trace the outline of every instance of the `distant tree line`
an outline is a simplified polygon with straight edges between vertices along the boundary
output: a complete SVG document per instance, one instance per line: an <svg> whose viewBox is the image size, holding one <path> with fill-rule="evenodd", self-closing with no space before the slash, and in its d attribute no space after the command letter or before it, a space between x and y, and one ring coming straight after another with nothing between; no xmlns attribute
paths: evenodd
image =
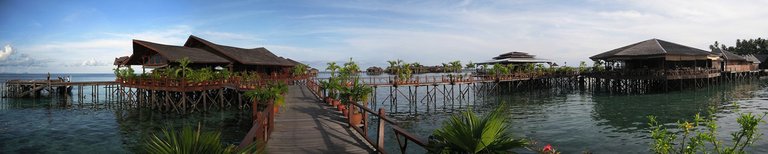
<svg viewBox="0 0 768 154"><path fill-rule="evenodd" d="M712 50L721 49L732 52L736 54L742 54L740 55L749 54L768 54L768 40L766 39L758 38L756 39L748 39L740 40L742 39L737 39L736 44L736 46L727 46L716 41L711 45L708 47Z"/></svg>

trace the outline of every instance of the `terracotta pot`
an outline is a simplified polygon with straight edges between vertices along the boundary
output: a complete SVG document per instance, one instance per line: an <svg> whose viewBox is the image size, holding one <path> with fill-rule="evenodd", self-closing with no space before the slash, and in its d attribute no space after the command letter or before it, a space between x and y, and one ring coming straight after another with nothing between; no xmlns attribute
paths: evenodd
<svg viewBox="0 0 768 154"><path fill-rule="evenodd" d="M337 109L337 111L341 111L345 110L345 106L340 104L336 105L335 105Z"/></svg>
<svg viewBox="0 0 768 154"><path fill-rule="evenodd" d="M274 105L273 108L273 113L278 113L279 111L280 106L276 105Z"/></svg>
<svg viewBox="0 0 768 154"><path fill-rule="evenodd" d="M336 106L341 105L341 104L340 100L338 100L332 99L332 105Z"/></svg>
<svg viewBox="0 0 768 154"><path fill-rule="evenodd" d="M343 116L345 117L349 116L348 115L349 110L347 109L346 108L344 105L341 105L341 111Z"/></svg>
<svg viewBox="0 0 768 154"><path fill-rule="evenodd" d="M361 113L353 113L351 117L350 118L351 123L353 126L357 126L357 125L362 123L362 119L363 117Z"/></svg>

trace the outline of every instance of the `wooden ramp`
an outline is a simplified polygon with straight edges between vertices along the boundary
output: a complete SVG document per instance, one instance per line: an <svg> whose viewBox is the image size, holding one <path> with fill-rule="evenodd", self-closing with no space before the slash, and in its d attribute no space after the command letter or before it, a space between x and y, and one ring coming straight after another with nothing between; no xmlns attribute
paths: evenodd
<svg viewBox="0 0 768 154"><path fill-rule="evenodd" d="M286 97L285 107L281 108L279 113L275 118L275 125L267 146L267 153L331 153L335 154L340 153L374 153L361 136L345 124L341 113L321 102L304 86L289 86L289 91Z"/></svg>

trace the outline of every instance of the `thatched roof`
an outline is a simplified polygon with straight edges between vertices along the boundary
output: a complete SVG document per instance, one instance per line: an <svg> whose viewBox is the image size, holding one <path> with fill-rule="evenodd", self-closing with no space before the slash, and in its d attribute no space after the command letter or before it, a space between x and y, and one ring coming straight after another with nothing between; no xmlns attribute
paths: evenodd
<svg viewBox="0 0 768 154"><path fill-rule="evenodd" d="M480 65L485 64L494 64L499 63L503 64L512 63L551 63L551 61L546 59L543 59L535 58L535 55L531 55L527 53L523 52L519 52L515 51L516 52L508 52L492 58L492 60L484 62L477 63L475 63Z"/></svg>
<svg viewBox="0 0 768 154"><path fill-rule="evenodd" d="M746 61L748 60L744 57L733 53L725 50L720 49L716 49L711 52L713 53L720 56L724 59L730 61Z"/></svg>
<svg viewBox="0 0 768 154"><path fill-rule="evenodd" d="M295 61L279 57L263 47L259 48L247 49L216 44L192 35L188 39L184 46L177 46L160 44L146 41L138 40L133 40L133 54L125 60L116 59L115 65L142 65L148 56L152 56L156 53L171 62L177 62L184 57L188 57L192 63L223 64L257 65L280 66L293 66L300 63Z"/></svg>
<svg viewBox="0 0 768 154"><path fill-rule="evenodd" d="M226 59L203 49L169 45L159 44L151 42L139 40L133 40L133 47L134 53L127 62L126 64L134 65L138 65L142 64L142 58L137 56L148 54L151 52L155 52L159 54L168 60L172 62L177 62L184 57L188 57L191 62L196 63L214 63L223 64L230 63L230 61Z"/></svg>
<svg viewBox="0 0 768 154"><path fill-rule="evenodd" d="M704 57L712 55L712 53L699 49L678 44L658 39L652 39L636 43L612 50L590 57L590 59L595 60L609 60L622 59L645 58L659 56L666 56L670 55L681 56L689 56Z"/></svg>
<svg viewBox="0 0 768 154"><path fill-rule="evenodd" d="M534 55L529 55L529 54L524 52L520 52L514 51L515 52L511 52L505 53L493 58L495 60L505 59L510 58L533 58L536 56Z"/></svg>
<svg viewBox="0 0 768 154"><path fill-rule="evenodd" d="M742 56L747 60L745 61L748 61L754 63L762 63L761 59L759 59L756 55L750 54ZM764 57L763 60L765 60Z"/></svg>
<svg viewBox="0 0 768 154"><path fill-rule="evenodd" d="M115 58L115 60L113 64L114 65L124 65L125 61L126 61L131 57L127 56L121 56L123 57L119 57Z"/></svg>
<svg viewBox="0 0 768 154"><path fill-rule="evenodd" d="M209 48L211 52L215 52L216 54L227 58L242 64L251 65L264 65L287 66L293 66L296 65L287 60L279 57L274 54L265 48L262 47L258 48L247 49L223 45L216 44L195 36L191 35L188 39L184 46L187 47L193 47L206 49Z"/></svg>

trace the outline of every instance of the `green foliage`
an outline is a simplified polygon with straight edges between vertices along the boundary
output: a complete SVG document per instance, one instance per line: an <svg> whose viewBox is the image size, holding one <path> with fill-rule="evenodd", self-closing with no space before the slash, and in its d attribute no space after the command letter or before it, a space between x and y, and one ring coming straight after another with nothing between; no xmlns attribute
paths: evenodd
<svg viewBox="0 0 768 154"><path fill-rule="evenodd" d="M733 52L733 53L738 54L744 55L745 54L768 54L768 40L766 39L759 38L755 39L737 39L736 42L736 46L727 46L723 44L719 44L717 41L712 45L710 45L710 49L714 50L718 49L722 49Z"/></svg>
<svg viewBox="0 0 768 154"><path fill-rule="evenodd" d="M466 64L466 68L469 69L475 68L476 66L476 64L471 61L470 62Z"/></svg>
<svg viewBox="0 0 768 154"><path fill-rule="evenodd" d="M330 71L331 73L331 77L334 77L337 70L341 68L335 63L337 62L328 62L327 65L326 70Z"/></svg>
<svg viewBox="0 0 768 154"><path fill-rule="evenodd" d="M185 79L192 82L199 82L208 81L212 79L214 79L214 73L211 68L202 68L198 70L189 69L186 73Z"/></svg>
<svg viewBox="0 0 768 154"><path fill-rule="evenodd" d="M450 65L450 67L449 67L452 72L461 72L462 67L463 69L461 62L457 60L458 61L453 61L449 63Z"/></svg>
<svg viewBox="0 0 768 154"><path fill-rule="evenodd" d="M283 106L285 102L284 95L288 90L288 88L286 84L279 82L271 82L266 85L262 87L260 87L254 90L250 90L245 92L245 96L252 100L260 101L262 103L274 102L275 105L279 106Z"/></svg>
<svg viewBox="0 0 768 154"><path fill-rule="evenodd" d="M213 74L213 76L214 79L223 80L228 79L230 78L232 74L229 70L226 69L217 71Z"/></svg>
<svg viewBox="0 0 768 154"><path fill-rule="evenodd" d="M430 153L510 153L510 149L527 146L527 141L520 139L514 139L512 135L507 130L509 127L504 113L505 107L500 107L482 117L478 117L473 111L465 111L457 115L453 115L449 120L444 123L442 128L436 130L433 134L434 140L430 140L428 148Z"/></svg>
<svg viewBox="0 0 768 154"><path fill-rule="evenodd" d="M178 61L179 63L180 69L177 69L175 73L177 77L186 77L188 72L193 70L187 66L191 63L193 62L187 57L184 57ZM179 75L180 74L182 75Z"/></svg>
<svg viewBox="0 0 768 154"><path fill-rule="evenodd" d="M308 70L307 71L307 66L303 64L299 64L295 66L292 69L292 74L295 76L300 76L305 75Z"/></svg>
<svg viewBox="0 0 768 154"><path fill-rule="evenodd" d="M369 97L369 95L373 92L372 88L359 81L359 78L355 78L352 85L348 87L345 87L347 86L342 87L342 95L347 97L348 95L349 99L343 99L342 102L349 103L344 101L348 101L357 102L363 101L363 105L367 105L367 101Z"/></svg>
<svg viewBox="0 0 768 154"><path fill-rule="evenodd" d="M580 73L584 73L587 72L588 67L587 66L586 62L584 61L580 61L578 69Z"/></svg>
<svg viewBox="0 0 768 154"><path fill-rule="evenodd" d="M264 146L259 144L254 143L242 149L237 149L236 145L231 145L225 146L221 144L220 132L202 132L199 124L198 127L195 131L189 125L184 127L180 133L174 130L163 129L163 136L153 135L149 140L144 143L144 148L147 153L156 154L178 154L201 153L229 154L238 153L264 153Z"/></svg>
<svg viewBox="0 0 768 154"><path fill-rule="evenodd" d="M117 68L113 69L114 72L116 77L122 78L125 79L132 79L136 77L136 75L134 71L131 67L126 67L122 68Z"/></svg>
<svg viewBox="0 0 768 154"><path fill-rule="evenodd" d="M741 127L740 130L731 134L733 143L730 147L725 146L721 141L717 139L717 125L714 119L714 108L711 107L709 117L703 118L698 114L695 115L693 121L688 121L678 122L678 128L682 134L682 138L676 143L678 135L670 131L657 122L656 117L652 116L648 116L649 122L648 124L651 128L651 137L653 141L651 149L654 153L664 154L675 153L687 154L700 153L717 153L722 154L745 153L744 148L752 145L762 135L757 127L760 122L764 122L763 119L766 115L766 113L759 117L756 116L751 113L741 114L737 121ZM703 125L705 130L698 128Z"/></svg>

